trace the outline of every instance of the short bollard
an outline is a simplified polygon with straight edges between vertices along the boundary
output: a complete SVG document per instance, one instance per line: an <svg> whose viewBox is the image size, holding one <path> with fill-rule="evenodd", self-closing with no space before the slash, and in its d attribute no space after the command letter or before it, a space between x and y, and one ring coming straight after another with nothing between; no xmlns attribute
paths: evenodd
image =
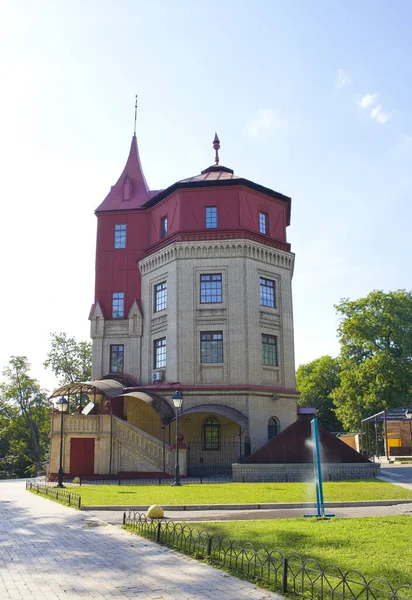
<svg viewBox="0 0 412 600"><path fill-rule="evenodd" d="M157 525L156 537L156 541L158 544L160 540L161 526L161 522L159 518Z"/></svg>

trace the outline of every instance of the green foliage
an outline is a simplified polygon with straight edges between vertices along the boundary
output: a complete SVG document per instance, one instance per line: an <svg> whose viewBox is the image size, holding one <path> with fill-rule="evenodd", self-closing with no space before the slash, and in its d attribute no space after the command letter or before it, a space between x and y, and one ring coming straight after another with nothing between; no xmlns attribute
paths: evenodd
<svg viewBox="0 0 412 600"><path fill-rule="evenodd" d="M327 355L319 358L307 364L300 365L297 370L296 379L297 388L300 392L300 396L297 404L302 407L316 407L318 420L327 430L336 432L342 430L342 425L336 416L333 401L331 394L334 389L339 386L340 360Z"/></svg>
<svg viewBox="0 0 412 600"><path fill-rule="evenodd" d="M226 484L185 484L179 487L166 484L158 485L96 485L90 486L84 485L75 488L76 493L80 494L82 499L82 505L107 505L150 506L154 504L164 505L219 504L255 504L274 503L311 502L315 501L315 486L307 483L230 483ZM412 491L375 479L360 481L334 482L324 482L324 494L326 502L339 501L380 500L395 499L412 499Z"/></svg>
<svg viewBox="0 0 412 600"><path fill-rule="evenodd" d="M352 301L346 299L336 306L337 312L343 317L338 329L341 346L341 364L340 385L331 393L336 409L336 414L347 429L359 429L362 418L388 408L408 405L412 398L412 293L401 290L393 292L373 291L367 297Z"/></svg>
<svg viewBox="0 0 412 600"><path fill-rule="evenodd" d="M44 363L45 368L50 368L58 379L61 385L70 384L76 382L87 381L91 379L92 355L92 348L90 342L77 342L74 337L70 337L65 333L51 333L52 341L51 348Z"/></svg>
<svg viewBox="0 0 412 600"><path fill-rule="evenodd" d="M41 390L39 383L29 375L30 365L26 357L10 357L9 365L3 372L5 380L0 386L0 432L1 436L0 451L0 477L25 477L41 474L49 443L48 435L49 429L49 404L45 392Z"/></svg>

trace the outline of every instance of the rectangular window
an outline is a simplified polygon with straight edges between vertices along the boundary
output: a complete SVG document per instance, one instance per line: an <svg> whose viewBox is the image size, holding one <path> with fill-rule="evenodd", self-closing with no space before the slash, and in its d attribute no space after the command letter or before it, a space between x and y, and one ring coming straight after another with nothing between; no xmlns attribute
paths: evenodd
<svg viewBox="0 0 412 600"><path fill-rule="evenodd" d="M260 212L259 215L259 229L260 233L267 235L268 233L268 216L266 213Z"/></svg>
<svg viewBox="0 0 412 600"><path fill-rule="evenodd" d="M117 249L121 249L126 248L126 225L124 224L117 224L115 225L114 234L114 248Z"/></svg>
<svg viewBox="0 0 412 600"><path fill-rule="evenodd" d="M217 228L217 207L215 206L205 207L205 218L206 228Z"/></svg>
<svg viewBox="0 0 412 600"><path fill-rule="evenodd" d="M112 318L115 319L120 319L124 318L124 293L122 292L112 293Z"/></svg>
<svg viewBox="0 0 412 600"><path fill-rule="evenodd" d="M201 363L223 363L223 332L203 332L200 334L201 344Z"/></svg>
<svg viewBox="0 0 412 600"><path fill-rule="evenodd" d="M262 334L262 361L263 365L274 366L278 366L277 353L277 337L272 335Z"/></svg>
<svg viewBox="0 0 412 600"><path fill-rule="evenodd" d="M207 417L204 422L203 429L203 450L220 450L220 425L216 417Z"/></svg>
<svg viewBox="0 0 412 600"><path fill-rule="evenodd" d="M161 283L154 286L154 312L157 312L166 309L167 305L167 285L165 281Z"/></svg>
<svg viewBox="0 0 412 600"><path fill-rule="evenodd" d="M124 369L124 345L110 345L110 373L122 373Z"/></svg>
<svg viewBox="0 0 412 600"><path fill-rule="evenodd" d="M222 303L222 274L206 274L204 275L200 275L200 303Z"/></svg>
<svg viewBox="0 0 412 600"><path fill-rule="evenodd" d="M154 341L154 369L162 368L166 367L166 338L161 338Z"/></svg>
<svg viewBox="0 0 412 600"><path fill-rule="evenodd" d="M163 217L161 220L161 238L165 238L167 236L168 230L168 222L167 217Z"/></svg>
<svg viewBox="0 0 412 600"><path fill-rule="evenodd" d="M266 306L274 308L276 306L275 297L275 282L271 280L260 277L260 304Z"/></svg>

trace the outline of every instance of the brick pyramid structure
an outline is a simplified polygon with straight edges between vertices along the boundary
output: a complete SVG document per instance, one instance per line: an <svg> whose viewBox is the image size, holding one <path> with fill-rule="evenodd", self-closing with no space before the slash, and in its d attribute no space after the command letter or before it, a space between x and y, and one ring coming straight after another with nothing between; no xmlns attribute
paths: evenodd
<svg viewBox="0 0 412 600"><path fill-rule="evenodd" d="M280 463L284 464L301 463L313 463L313 458L311 444L311 431L310 420L306 417L295 422L248 457L242 462L248 464L267 464ZM319 438L323 463L369 463L370 461L338 438L319 425Z"/></svg>

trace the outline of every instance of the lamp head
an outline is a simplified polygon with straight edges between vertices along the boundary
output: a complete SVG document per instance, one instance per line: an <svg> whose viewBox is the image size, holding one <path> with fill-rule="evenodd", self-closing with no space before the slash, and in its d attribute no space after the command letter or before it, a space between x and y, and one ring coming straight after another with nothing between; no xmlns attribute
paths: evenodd
<svg viewBox="0 0 412 600"><path fill-rule="evenodd" d="M175 408L179 410L182 406L183 400L182 394L180 391L176 391L174 395L172 396L172 400Z"/></svg>
<svg viewBox="0 0 412 600"><path fill-rule="evenodd" d="M63 413L67 412L69 403L68 400L63 397L61 397L55 402L55 406L58 411L62 413Z"/></svg>

